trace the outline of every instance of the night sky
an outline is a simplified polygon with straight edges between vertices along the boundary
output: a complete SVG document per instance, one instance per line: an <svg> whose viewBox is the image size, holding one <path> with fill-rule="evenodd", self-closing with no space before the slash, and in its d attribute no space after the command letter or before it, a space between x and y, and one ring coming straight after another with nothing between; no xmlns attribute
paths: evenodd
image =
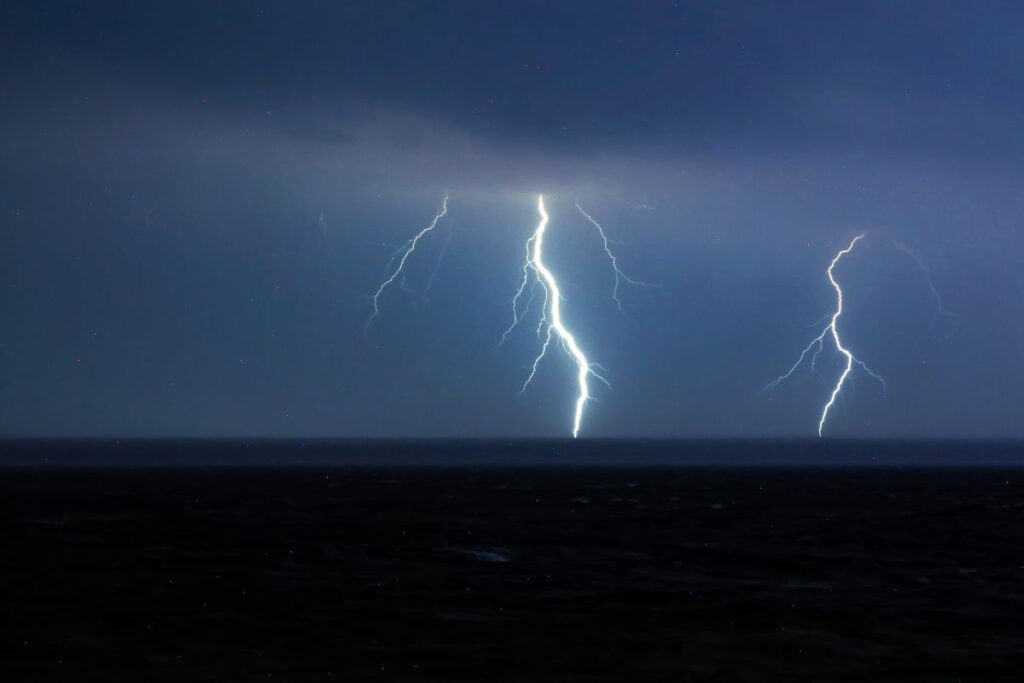
<svg viewBox="0 0 1024 683"><path fill-rule="evenodd" d="M866 236L835 270L846 296L840 330L847 347L888 381L888 391L857 371L831 415L826 437L1024 437L1024 234L1024 6L1016 2L450 2L377 0L362 2L35 2L4 3L0 18L0 436L205 437L443 437L568 436L575 393L573 365L560 351L547 357L527 392L517 394L538 348L535 317L500 346L541 192L549 204L547 260L563 287L565 321L613 386L596 385L582 425L588 437L811 437L842 360L826 346L813 373L806 365L772 394L759 391L791 366L836 303L824 270L836 252L861 232ZM408 261L407 292L390 288L369 331L363 329L393 249L430 223L447 191L449 213ZM572 205L574 197L605 226L623 272L656 287L622 286L623 316L612 299L613 273L595 232ZM451 235L429 292L422 293Z"/></svg>

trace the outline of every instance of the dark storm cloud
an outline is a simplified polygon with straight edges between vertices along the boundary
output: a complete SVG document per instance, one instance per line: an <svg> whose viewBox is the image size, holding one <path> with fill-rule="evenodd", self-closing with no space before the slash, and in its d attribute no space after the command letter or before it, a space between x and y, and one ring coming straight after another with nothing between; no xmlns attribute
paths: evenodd
<svg viewBox="0 0 1024 683"><path fill-rule="evenodd" d="M189 102L238 102L257 110L288 111L301 115L311 102L324 120L359 99L378 111L410 112L504 144L543 145L547 149L684 144L696 150L768 146L875 145L934 151L1020 152L1019 136L988 128L989 118L1020 116L1024 97L1017 61L1021 51L1016 30L1024 11L1012 3L852 3L506 2L389 2L330 3L179 3L89 2L31 4L9 10L4 38L13 69L95 66L117 82L141 84ZM326 134L325 126L314 127L308 134Z"/></svg>
<svg viewBox="0 0 1024 683"><path fill-rule="evenodd" d="M4 433L113 434L562 435L571 398L559 360L525 399L514 395L533 350L529 334L496 351L526 234L536 220L531 193L552 194L553 223L564 227L550 247L570 290L574 323L592 355L610 369L616 391L588 407L587 433L594 435L704 435L799 434L812 432L823 388L811 374L773 402L750 398L806 345L810 323L833 305L822 271L838 245L863 230L871 237L845 274L851 295L847 332L860 357L890 378L891 396L882 400L864 381L838 412L837 433L873 435L1017 435L1022 402L1016 342L1020 335L1021 269L1022 48L1014 33L1023 12L1014 4L917 3L301 3L150 3L80 2L9 6L1 23L6 97L0 109L4 293L0 309L11 331L0 347ZM371 336L360 336L372 292L392 247L430 219L445 190L451 192L452 245L429 299L390 298ZM627 272L661 286L625 295L636 325L619 317L610 302L607 264L567 198L579 196L608 226ZM952 317L931 325L936 303L916 264L894 244L910 245L927 265ZM429 242L410 276L428 276L439 246Z"/></svg>
<svg viewBox="0 0 1024 683"><path fill-rule="evenodd" d="M1021 50L1014 27L1024 15L1013 3L933 3L925 10L917 3L720 3L701 5L674 2L506 3L392 2L333 3L212 3L56 2L10 7L4 22L11 109L33 125L49 117L47 130L27 134L9 121L6 131L31 146L42 135L61 146L60 129L103 146L113 136L178 147L189 136L208 153L262 154L261 145L326 163L347 155L363 167L352 175L365 181L379 172L385 182L416 181L415 175L448 184L575 188L603 177L619 186L667 183L674 190L672 165L733 159L837 157L884 167L893 157L970 165L1012 165L1020 155L1024 84L1015 66Z"/></svg>

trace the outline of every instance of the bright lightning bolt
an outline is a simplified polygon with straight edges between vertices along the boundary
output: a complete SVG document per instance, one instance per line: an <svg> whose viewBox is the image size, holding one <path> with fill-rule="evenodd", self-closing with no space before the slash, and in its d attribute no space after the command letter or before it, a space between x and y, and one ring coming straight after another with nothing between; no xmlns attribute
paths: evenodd
<svg viewBox="0 0 1024 683"><path fill-rule="evenodd" d="M526 255L521 271L522 275L519 286L513 299L513 323L502 336L502 341L521 320L526 311L519 311L519 302L523 297L532 274L535 278L534 283L543 287L545 303L537 334L544 334L544 342L532 365L531 370L523 386L524 391L532 380L554 337L558 340L577 366L577 379L579 391L575 404L572 433L575 439L579 433L585 404L591 398L588 381L591 375L607 384L606 380L594 370L596 365L590 363L571 332L566 328L562 318L561 305L563 298L556 279L543 260L543 245L549 218L545 208L543 195L538 195L538 211L541 217L538 226L526 243Z"/></svg>
<svg viewBox="0 0 1024 683"><path fill-rule="evenodd" d="M620 285L623 280L632 285L650 287L648 283L635 280L629 277L622 272L618 266L616 257L610 247L609 241L601 225L589 214L581 207L578 201L574 201L576 207L581 214L596 228L603 243L603 248L611 263L615 276L615 280L613 290L613 298L620 313L626 315L623 310L621 301L619 297L619 291Z"/></svg>
<svg viewBox="0 0 1024 683"><path fill-rule="evenodd" d="M837 350L844 356L846 360L844 368L823 408L818 425L818 436L822 436L829 412L840 393L855 364L881 383L884 391L885 383L883 378L875 373L862 362L855 357L850 350L843 346L838 332L837 323L843 312L843 294L842 289L834 276L834 268L844 256L851 252L859 240L863 238L863 234L854 238L847 247L836 254L827 270L827 276L837 295L837 307L831 315L829 323L818 336L814 338L800 354L795 364L784 374L769 384L765 389L773 390L782 382L790 377L801 365L809 353L811 354L811 367L814 368L817 357L823 349L826 337L830 334Z"/></svg>
<svg viewBox="0 0 1024 683"><path fill-rule="evenodd" d="M381 296L387 287L399 279L399 286L406 291L411 291L405 285L403 270L409 257L415 250L420 240L434 229L440 219L446 215L447 209L448 195L446 194L443 199L441 211L435 216L432 222L418 233L395 252L389 265L389 269L397 258L398 263L391 275L382 282L373 296L373 311L364 328L364 333L368 331L374 320L380 313L379 305Z"/></svg>

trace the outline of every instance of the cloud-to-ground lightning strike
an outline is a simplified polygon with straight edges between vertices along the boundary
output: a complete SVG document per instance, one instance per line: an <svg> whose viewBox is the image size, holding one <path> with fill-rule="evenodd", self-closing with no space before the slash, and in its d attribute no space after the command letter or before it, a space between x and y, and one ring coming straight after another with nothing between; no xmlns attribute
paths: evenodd
<svg viewBox="0 0 1024 683"><path fill-rule="evenodd" d="M590 363L571 332L566 328L562 318L561 305L563 298L556 279L543 260L544 239L549 219L545 208L543 195L538 195L538 206L540 218L537 228L526 243L526 258L522 267L522 279L513 300L514 320L502 339L518 324L524 312L519 312L519 302L529 283L531 272L544 292L544 308L538 328L538 333L544 333L545 337L540 351L533 363L529 374L523 386L524 391L535 375L538 365L546 354L553 337L557 336L558 340L577 366L578 372L577 377L579 392L575 405L572 434L575 439L579 433L585 404L590 398L588 379L592 376L607 384L605 379L595 371L596 365Z"/></svg>
<svg viewBox="0 0 1024 683"><path fill-rule="evenodd" d="M800 367L807 355L812 352L810 368L814 369L816 359L823 349L825 337L830 334L837 349L845 358L846 362L842 372L831 392L828 400L824 406L818 424L818 436L822 436L829 412L841 391L855 364L881 383L884 389L886 381L854 356L850 350L843 346L838 333L837 323L843 312L843 294L842 289L834 276L834 268L843 257L852 251L858 241L864 237L863 233L855 237L846 248L836 253L827 270L828 278L837 295L837 307L831 315L829 323L815 339L802 351L794 365L785 373L769 384L765 389L773 390L783 381L787 379Z"/></svg>
<svg viewBox="0 0 1024 683"><path fill-rule="evenodd" d="M379 301L382 294L388 286L399 280L399 285L408 292L404 282L404 267L409 257L415 250L420 240L437 226L440 219L446 215L447 211L448 195L445 194L440 211L428 226L424 228L395 252L389 265L389 271L396 258L398 263L391 275L382 282L373 296L373 312L367 321L363 332L368 331L374 320L380 314Z"/></svg>
<svg viewBox="0 0 1024 683"><path fill-rule="evenodd" d="M619 297L619 293L620 285L623 280L632 285L647 287L651 286L650 284L630 278L622 272L618 266L616 257L610 247L609 241L601 225L589 214L580 206L579 202L574 200L575 205L579 212L596 228L603 243L604 250L609 259L613 269L615 277L613 292L613 298L620 313L626 315L622 307L622 303Z"/></svg>

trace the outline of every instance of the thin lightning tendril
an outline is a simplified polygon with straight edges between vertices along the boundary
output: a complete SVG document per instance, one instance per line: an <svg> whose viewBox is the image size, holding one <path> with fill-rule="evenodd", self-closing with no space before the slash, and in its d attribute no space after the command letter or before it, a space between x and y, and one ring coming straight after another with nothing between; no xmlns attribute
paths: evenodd
<svg viewBox="0 0 1024 683"><path fill-rule="evenodd" d="M446 239L435 264L435 266L429 277L422 293L424 297L428 294L432 287L433 283L437 276L445 257L447 251L452 239L452 230L449 223Z"/></svg>
<svg viewBox="0 0 1024 683"><path fill-rule="evenodd" d="M941 316L952 316L953 314L945 310L942 298L937 289L934 283L930 269L921 257L915 252L901 242L894 242L895 246L915 262L922 274L936 303L936 317Z"/></svg>
<svg viewBox="0 0 1024 683"><path fill-rule="evenodd" d="M411 291L404 284L404 267L409 257L415 250L418 242L435 228L439 220L447 214L448 195L446 194L443 199L441 211L435 216L432 222L418 233L395 252L389 265L393 264L396 258L401 254L398 264L390 276L383 281L373 296L373 311L364 328L364 333L368 331L374 320L380 314L379 301L381 296L385 289L401 277L399 284L404 291Z"/></svg>
<svg viewBox="0 0 1024 683"><path fill-rule="evenodd" d="M936 304L936 308L931 320L923 334L922 338L928 335L938 324L940 320L944 318L953 319L958 316L945 309L941 295L935 285L930 269L922 258L915 252L905 245L898 241L894 241L896 248L903 252L915 262L922 274ZM941 339L943 340L948 337L947 335Z"/></svg>
<svg viewBox="0 0 1024 683"><path fill-rule="evenodd" d="M831 262L827 270L828 278L837 295L837 304L829 323L821 333L810 342L801 353L796 362L788 371L767 385L766 390L772 391L782 382L790 377L802 364L808 353L812 353L811 368L815 370L815 363L824 346L826 336L830 334L837 349L846 359L844 368L823 408L818 425L818 436L822 436L829 412L856 364L869 375L880 382L885 390L885 380L855 357L850 350L843 346L838 333L837 323L843 312L843 291L834 276L834 269L843 256L851 252L858 241L864 237L863 233L854 238L846 248L838 252Z"/></svg>
<svg viewBox="0 0 1024 683"><path fill-rule="evenodd" d="M526 242L526 258L522 267L520 284L513 299L513 323L502 336L502 342L522 319L525 311L519 311L519 302L522 298L532 275L544 290L544 307L537 333L544 334L544 340L539 353L535 358L521 391L525 391L536 374L539 364L546 354L554 337L574 361L578 370L577 379L579 391L575 404L572 434L575 439L579 434L585 403L591 399L588 380L592 376L607 384L607 380L595 371L596 365L590 363L571 332L566 328L562 319L561 306L563 298L556 279L543 260L543 244L549 217L545 208L543 195L539 195L537 207L541 218L535 231Z"/></svg>
<svg viewBox="0 0 1024 683"><path fill-rule="evenodd" d="M596 220L581 207L578 201L574 201L576 207L581 214L596 228L603 243L603 248L611 263L615 276L615 280L612 296L620 313L626 315L622 307L622 303L619 297L619 291L620 285L623 280L632 285L648 287L652 285L647 283L633 279L623 273L618 266L616 257L612 251L607 236L602 227Z"/></svg>
<svg viewBox="0 0 1024 683"><path fill-rule="evenodd" d="M519 302L523 295L529 281L530 270L535 270L532 265L531 252L532 246L537 234L535 232L527 241L525 246L526 254L521 271L521 278L516 292L512 300L513 320L509 327L505 329L497 346L501 346L505 341L507 337L518 324L528 308L532 297L528 300L526 308L521 312L519 309ZM547 297L547 293L545 289L545 297ZM544 319L542 316L542 324Z"/></svg>

